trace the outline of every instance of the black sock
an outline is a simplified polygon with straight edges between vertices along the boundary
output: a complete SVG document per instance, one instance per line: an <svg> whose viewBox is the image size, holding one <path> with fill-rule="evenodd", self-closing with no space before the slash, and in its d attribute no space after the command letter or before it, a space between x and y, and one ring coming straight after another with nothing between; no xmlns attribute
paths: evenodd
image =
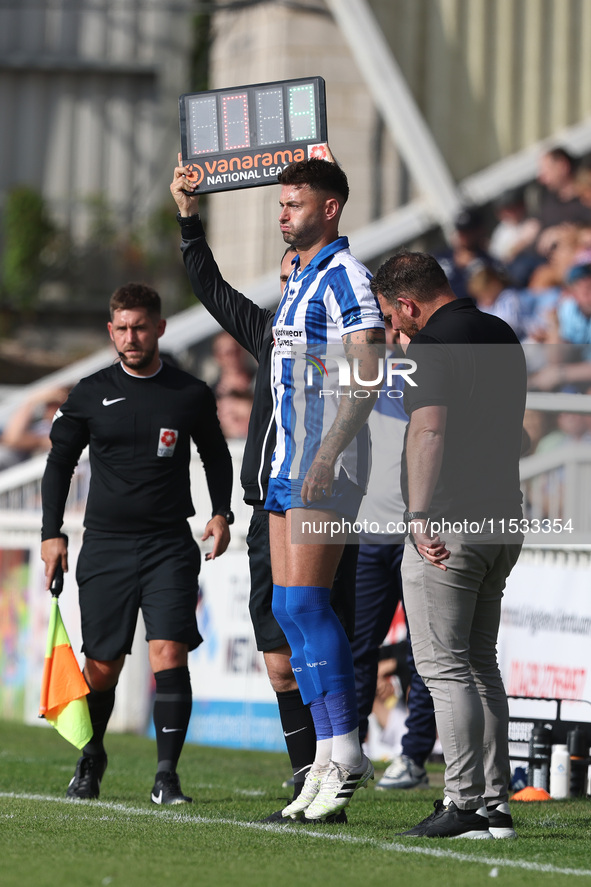
<svg viewBox="0 0 591 887"><path fill-rule="evenodd" d="M93 729L93 735L91 739L83 748L83 754L87 756L95 756L100 757L106 754L103 741L109 719L113 710L115 699L115 686L108 690L99 692L91 688L87 698L91 722Z"/></svg>
<svg viewBox="0 0 591 887"><path fill-rule="evenodd" d="M183 746L192 710L192 693L188 666L163 670L155 673L156 691L153 716L156 734L158 761L157 771L175 771Z"/></svg>
<svg viewBox="0 0 591 887"><path fill-rule="evenodd" d="M303 703L299 689L276 693L284 736L294 776L293 800L299 796L307 773L314 759L316 750L316 735L314 725L309 706Z"/></svg>

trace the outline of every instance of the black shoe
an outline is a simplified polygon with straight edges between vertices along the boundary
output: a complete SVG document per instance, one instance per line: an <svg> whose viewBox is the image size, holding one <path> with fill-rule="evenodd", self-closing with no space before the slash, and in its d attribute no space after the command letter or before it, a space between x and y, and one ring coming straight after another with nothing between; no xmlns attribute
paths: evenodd
<svg viewBox="0 0 591 887"><path fill-rule="evenodd" d="M398 834L398 836L438 838L458 838L489 839L493 837L489 829L489 823L485 807L478 811L474 810L461 810L451 801L446 798L447 802L439 800L434 802L435 811L412 829Z"/></svg>
<svg viewBox="0 0 591 887"><path fill-rule="evenodd" d="M283 817L282 814L282 809L281 809L274 812L267 817L256 821L263 823L277 823L284 822L282 823L290 822L290 820Z"/></svg>
<svg viewBox="0 0 591 887"><path fill-rule="evenodd" d="M501 804L487 806L489 818L489 830L494 838L516 838L517 835L513 827L513 823L509 806L506 802Z"/></svg>
<svg viewBox="0 0 591 887"><path fill-rule="evenodd" d="M164 805L176 805L186 803L192 803L192 798L186 796L182 793L179 778L176 772L170 771L160 771L156 774L155 783L151 793L151 799L155 804Z"/></svg>
<svg viewBox="0 0 591 887"><path fill-rule="evenodd" d="M264 823L289 823L294 824L294 820L283 816L283 810L279 810L272 813L270 816L258 821ZM347 824L348 820L344 809L335 814L329 816L324 822L336 824L341 823ZM311 824L318 824L322 823L322 820L309 820L304 818L296 822L300 824L304 823Z"/></svg>
<svg viewBox="0 0 591 887"><path fill-rule="evenodd" d="M106 755L98 757L83 755L77 762L75 773L70 782L66 792L66 797L79 800L88 800L98 798L100 793L100 785L108 763Z"/></svg>
<svg viewBox="0 0 591 887"><path fill-rule="evenodd" d="M311 824L315 825L322 824L346 824L348 821L345 809L342 809L336 813L330 814L323 819L312 819L308 818L304 815L299 821L299 824Z"/></svg>

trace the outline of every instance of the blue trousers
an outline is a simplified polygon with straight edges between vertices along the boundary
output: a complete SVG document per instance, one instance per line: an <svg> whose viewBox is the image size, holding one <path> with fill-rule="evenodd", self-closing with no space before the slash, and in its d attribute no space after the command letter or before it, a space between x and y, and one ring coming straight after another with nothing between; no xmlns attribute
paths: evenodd
<svg viewBox="0 0 591 887"><path fill-rule="evenodd" d="M376 688L379 648L387 634L397 606L402 599L401 566L404 544L375 545L362 543L359 547L356 580L356 600L355 633L351 646L353 654L359 719L359 732L361 742L367 737L368 718L373 706ZM422 767L432 750L436 737L435 721L431 696L416 670L409 637L407 664L410 678L408 702L407 732L402 740L402 752Z"/></svg>

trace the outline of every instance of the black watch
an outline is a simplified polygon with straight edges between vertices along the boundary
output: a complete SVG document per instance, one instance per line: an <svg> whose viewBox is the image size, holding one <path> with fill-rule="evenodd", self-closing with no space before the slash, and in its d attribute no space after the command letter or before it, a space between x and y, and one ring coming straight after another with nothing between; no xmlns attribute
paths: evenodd
<svg viewBox="0 0 591 887"><path fill-rule="evenodd" d="M404 511L404 522L407 523L414 520L429 520L429 516L426 512L420 511L412 512Z"/></svg>
<svg viewBox="0 0 591 887"><path fill-rule="evenodd" d="M228 524L229 525L233 524L235 519L234 515L232 511L228 509L220 509L213 514L212 517L219 515L225 518Z"/></svg>
<svg viewBox="0 0 591 887"><path fill-rule="evenodd" d="M406 526L406 532L411 533L411 525L413 521L424 520L429 522L429 517L427 513L422 511L418 511L412 512L405 511L403 517L404 522Z"/></svg>
<svg viewBox="0 0 591 887"><path fill-rule="evenodd" d="M183 222L196 221L201 221L200 214L201 213L197 213L190 216L182 216L179 210L176 217L178 223L182 224ZM187 191L183 193L188 193Z"/></svg>

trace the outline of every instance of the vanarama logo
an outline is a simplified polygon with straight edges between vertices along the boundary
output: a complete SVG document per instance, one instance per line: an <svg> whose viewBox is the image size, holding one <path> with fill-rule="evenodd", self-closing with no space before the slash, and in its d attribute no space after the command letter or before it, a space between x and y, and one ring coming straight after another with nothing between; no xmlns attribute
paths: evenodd
<svg viewBox="0 0 591 887"><path fill-rule="evenodd" d="M198 185L202 184L206 180L206 185L213 185L252 179L274 178L283 168L291 163L306 159L306 152L301 148L293 149L283 149L273 152L249 153L224 157L215 155L198 163L187 164L192 172L188 179Z"/></svg>

